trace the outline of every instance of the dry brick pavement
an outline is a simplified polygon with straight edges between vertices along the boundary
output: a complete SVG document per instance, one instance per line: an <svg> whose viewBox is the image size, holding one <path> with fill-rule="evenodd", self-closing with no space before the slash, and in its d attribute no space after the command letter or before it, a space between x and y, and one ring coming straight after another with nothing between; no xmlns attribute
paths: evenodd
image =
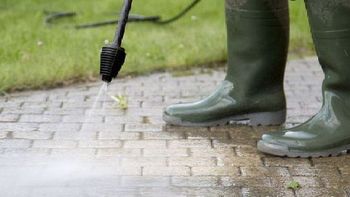
<svg viewBox="0 0 350 197"><path fill-rule="evenodd" d="M128 96L129 108L125 111L116 108L112 100L97 103L97 109L88 123L82 126L101 84L95 83L44 91L35 91L12 94L8 97L0 97L0 196L184 196L350 196L350 157L346 155L333 158L299 159L278 158L257 152L256 142L264 132L279 129L275 127L259 127L255 128L242 125L211 128L191 128L166 126L162 120L162 110L166 105L182 101L192 101L211 92L224 77L224 70L220 68L212 70L203 68L192 71L197 75L190 76L174 77L169 73L162 73L128 79L117 80L108 88L111 94L121 93ZM323 75L315 58L289 62L287 69L285 88L288 99L288 114L287 127L300 123L316 113L321 105L321 82ZM303 188L295 191L285 188L290 180L297 180Z"/></svg>

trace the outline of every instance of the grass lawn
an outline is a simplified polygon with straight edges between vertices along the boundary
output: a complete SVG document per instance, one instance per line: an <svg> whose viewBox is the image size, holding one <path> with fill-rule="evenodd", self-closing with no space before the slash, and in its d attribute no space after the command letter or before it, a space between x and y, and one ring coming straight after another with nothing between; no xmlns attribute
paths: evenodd
<svg viewBox="0 0 350 197"><path fill-rule="evenodd" d="M72 1L62 0L49 1L45 0L0 0L0 91L7 91L24 89L49 87L72 82L93 79L98 76L99 60L99 52L105 41L113 38L115 27L111 26L96 29L76 30L70 25L104 20L115 19L120 8L122 0L76 0ZM153 24L130 24L127 29L124 46L127 50L128 56L127 61L122 71L122 75L147 73L156 70L184 68L211 62L217 62L226 60L226 38L224 18L224 0L218 1L207 1L202 2L192 11L178 22L165 26L161 26ZM311 41L307 24L303 1L291 2L292 12L292 36L291 51L295 53L299 52L303 54L312 50ZM146 1L134 1L133 13L148 15L161 15L165 18L172 16L190 2L189 0L166 1L162 0L148 0ZM76 11L79 15L72 19L65 19L52 27L44 26L44 10L55 11Z"/></svg>

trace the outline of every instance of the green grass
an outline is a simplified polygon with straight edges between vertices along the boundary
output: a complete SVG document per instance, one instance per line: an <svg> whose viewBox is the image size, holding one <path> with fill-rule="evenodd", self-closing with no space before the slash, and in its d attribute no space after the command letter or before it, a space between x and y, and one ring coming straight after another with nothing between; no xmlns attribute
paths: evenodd
<svg viewBox="0 0 350 197"><path fill-rule="evenodd" d="M305 8L304 3L303 1L290 1L291 13L291 37L290 52L294 55L301 56L310 55L314 54L314 48L312 40L306 12Z"/></svg>
<svg viewBox="0 0 350 197"><path fill-rule="evenodd" d="M45 0L0 0L0 91L7 91L34 88L50 87L73 82L93 79L98 76L99 58L99 51L105 40L112 40L114 33L115 26L84 30L76 30L70 25L111 19L115 19L121 5L122 0L76 0L72 1L62 0L49 1ZM204 1L181 20L168 26L160 26L152 24L130 24L127 29L124 45L128 53L127 61L122 71L122 75L147 73L157 70L174 69L183 68L210 62L224 61L227 55L226 50L226 38L223 7L225 1ZM291 3L293 21L291 51L304 53L312 50L311 41L307 24L303 2L301 1ZM166 1L162 0L148 0L146 1L134 1L133 13L148 15L160 14L166 18L176 13L190 2L187 0ZM45 26L43 22L44 17L43 10L58 11L75 11L79 14L76 18L60 21L56 26L50 27ZM191 16L196 16L196 20L191 19Z"/></svg>

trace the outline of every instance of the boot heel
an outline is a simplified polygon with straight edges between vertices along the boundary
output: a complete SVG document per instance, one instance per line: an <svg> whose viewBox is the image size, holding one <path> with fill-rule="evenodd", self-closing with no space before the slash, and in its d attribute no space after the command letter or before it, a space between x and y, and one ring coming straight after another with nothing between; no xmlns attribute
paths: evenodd
<svg viewBox="0 0 350 197"><path fill-rule="evenodd" d="M280 125L286 122L286 110L281 110L283 111L273 112L268 112L256 113L248 115L248 117L250 121L250 125L255 126L265 126Z"/></svg>

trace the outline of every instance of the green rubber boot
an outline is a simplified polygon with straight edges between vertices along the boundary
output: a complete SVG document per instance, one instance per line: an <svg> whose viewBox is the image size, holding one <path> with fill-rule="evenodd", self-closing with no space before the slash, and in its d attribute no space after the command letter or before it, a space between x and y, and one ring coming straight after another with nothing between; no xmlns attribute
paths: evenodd
<svg viewBox="0 0 350 197"><path fill-rule="evenodd" d="M171 105L164 110L163 118L168 124L184 126L214 126L223 125L233 121L249 120L251 125L278 125L285 122L286 112L286 105L283 84L284 74L287 56L289 39L289 21L288 0L226 0L226 12L228 39L228 69L226 78L216 90L209 96L197 102Z"/></svg>
<svg viewBox="0 0 350 197"><path fill-rule="evenodd" d="M300 157L316 157L335 156L350 149L350 49L350 0L305 0L313 36L319 60L325 74L325 79L323 83L323 105L319 113L305 123L293 128L269 134L263 135L262 140L258 142L258 149L263 152L279 156Z"/></svg>

